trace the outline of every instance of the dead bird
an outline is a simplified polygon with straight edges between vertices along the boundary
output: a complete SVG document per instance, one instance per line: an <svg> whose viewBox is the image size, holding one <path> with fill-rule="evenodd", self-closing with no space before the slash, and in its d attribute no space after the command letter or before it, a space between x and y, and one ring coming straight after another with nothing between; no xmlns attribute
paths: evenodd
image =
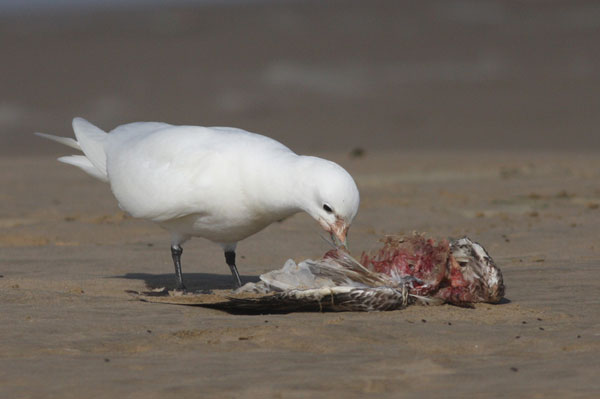
<svg viewBox="0 0 600 399"><path fill-rule="evenodd" d="M400 309L413 303L432 304L448 303L460 306L470 306L478 302L498 303L502 298L505 290L501 271L482 246L466 237L452 241L442 240L438 242L417 233L410 237L389 236L383 240L384 244L379 250L362 254L360 263L343 249L334 249L328 252L320 260L306 260L297 264L290 258L282 268L261 275L259 283L248 283L220 302L206 303L190 303L189 299L184 303L220 309L233 313L286 313L296 311L380 311ZM255 294L251 297L243 297L247 293Z"/></svg>
<svg viewBox="0 0 600 399"><path fill-rule="evenodd" d="M373 253L363 253L361 260L362 265L376 272L388 275L398 275L402 277L413 277L408 286L411 294L419 296L439 299L444 302L459 305L466 305L479 302L497 303L503 298L505 289L501 271L490 256L482 246L466 237L450 242L443 240L437 243L419 234L407 238L388 236L384 241L384 246Z"/></svg>

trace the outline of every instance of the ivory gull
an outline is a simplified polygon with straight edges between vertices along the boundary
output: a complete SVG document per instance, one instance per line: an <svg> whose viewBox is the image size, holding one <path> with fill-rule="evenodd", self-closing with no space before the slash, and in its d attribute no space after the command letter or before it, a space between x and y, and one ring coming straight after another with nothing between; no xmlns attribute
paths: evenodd
<svg viewBox="0 0 600 399"><path fill-rule="evenodd" d="M181 269L182 244L192 237L202 237L221 245L237 287L242 286L235 262L235 249L238 242L258 232L274 222L303 211L315 219L338 246L345 246L348 230L358 210L360 194L352 177L336 163L316 157L297 155L284 145L270 138L235 128L221 127L177 126L156 122L136 122L119 126L107 133L82 118L73 118L73 128L76 139L40 133L36 134L82 151L85 155L74 155L57 158L62 162L76 166L92 176L108 183L121 208L134 217L151 220L171 233L171 252L175 270L177 290L185 290Z"/></svg>

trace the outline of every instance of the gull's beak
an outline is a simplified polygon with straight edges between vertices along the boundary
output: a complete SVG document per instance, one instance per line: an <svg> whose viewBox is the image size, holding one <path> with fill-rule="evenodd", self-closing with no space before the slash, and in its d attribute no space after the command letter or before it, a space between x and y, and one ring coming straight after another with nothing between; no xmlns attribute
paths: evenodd
<svg viewBox="0 0 600 399"><path fill-rule="evenodd" d="M336 247L341 248L347 249L347 237L348 231L350 226L340 219L338 219L334 224L329 226L329 231L332 240Z"/></svg>

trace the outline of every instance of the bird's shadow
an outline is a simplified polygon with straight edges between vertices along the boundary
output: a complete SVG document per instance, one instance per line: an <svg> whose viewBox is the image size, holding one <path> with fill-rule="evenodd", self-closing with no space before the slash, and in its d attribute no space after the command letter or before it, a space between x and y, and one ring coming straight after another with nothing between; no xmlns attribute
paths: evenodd
<svg viewBox="0 0 600 399"><path fill-rule="evenodd" d="M234 285L232 275L207 273L183 273L185 287L191 291L204 291L233 289ZM127 273L123 275L113 276L111 278L120 278L138 280L143 280L148 289L166 288L170 290L176 289L174 273L164 274L132 273ZM251 282L259 282L259 276L247 275L241 276L242 285Z"/></svg>

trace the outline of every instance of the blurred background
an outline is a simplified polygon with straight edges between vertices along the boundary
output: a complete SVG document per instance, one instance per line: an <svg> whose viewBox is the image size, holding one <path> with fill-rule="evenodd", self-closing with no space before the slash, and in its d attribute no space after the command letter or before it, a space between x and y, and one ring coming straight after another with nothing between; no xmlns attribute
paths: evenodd
<svg viewBox="0 0 600 399"><path fill-rule="evenodd" d="M182 124L235 126L274 137L300 153L333 151L337 152L427 149L556 150L594 151L600 149L600 1L439 0L435 1L364 0L294 1L192 1L0 0L0 155L5 156L64 154L66 149L31 135L35 131L71 136L71 118L80 115L107 130L125 122L153 120Z"/></svg>

